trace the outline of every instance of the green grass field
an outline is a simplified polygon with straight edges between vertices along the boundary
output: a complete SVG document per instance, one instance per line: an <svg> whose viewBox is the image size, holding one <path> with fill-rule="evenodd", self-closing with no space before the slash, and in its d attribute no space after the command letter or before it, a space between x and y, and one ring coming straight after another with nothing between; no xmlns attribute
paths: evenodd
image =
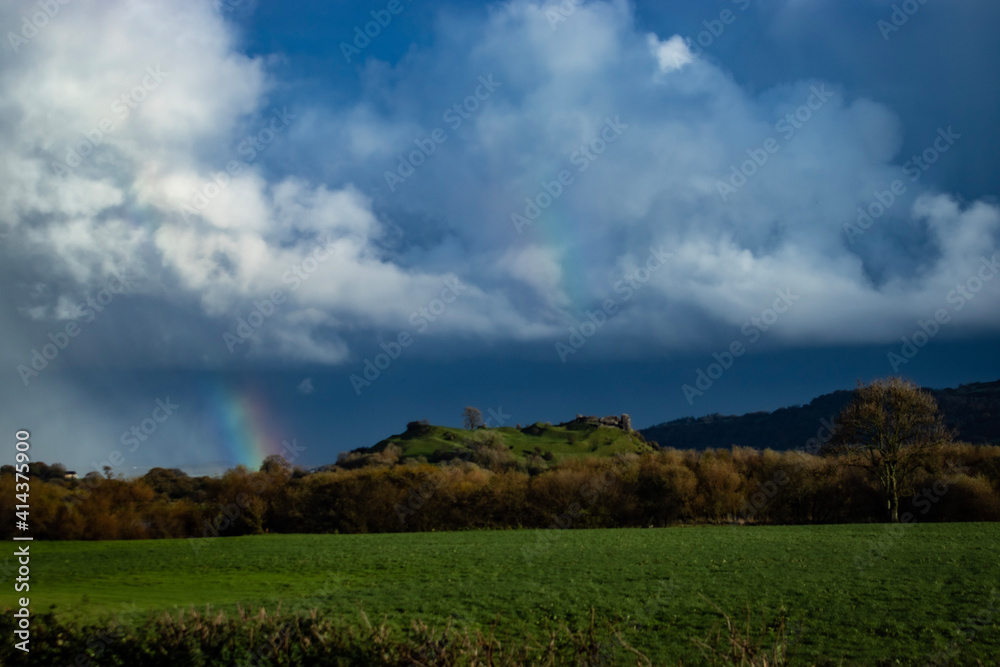
<svg viewBox="0 0 1000 667"><path fill-rule="evenodd" d="M744 620L748 603L758 620L763 609L772 621L784 610L789 620L789 643L798 643L793 664L925 664L937 650L948 650L955 664L1000 664L1000 524L925 524L892 530L882 525L768 527L682 527L661 529L569 530L356 535L285 535L197 540L32 543L31 601L35 614L55 604L57 614L88 621L129 608L141 612L191 606L233 609L238 605L320 610L356 622L361 608L372 618L400 627L417 618L438 625L450 618L461 624L484 628L501 613L503 629L535 636L564 620L578 628L586 627L592 606L600 623L613 622L628 642L652 656L656 664L698 664L701 656L690 640L705 637L722 618L714 605ZM13 585L4 585L0 605L14 606ZM881 553L872 558L869 550L877 545Z"/></svg>

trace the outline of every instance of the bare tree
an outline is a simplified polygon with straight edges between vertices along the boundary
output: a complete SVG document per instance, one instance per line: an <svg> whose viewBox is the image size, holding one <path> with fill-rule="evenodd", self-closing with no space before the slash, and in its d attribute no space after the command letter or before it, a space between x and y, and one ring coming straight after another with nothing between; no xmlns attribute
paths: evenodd
<svg viewBox="0 0 1000 667"><path fill-rule="evenodd" d="M831 442L831 452L845 456L848 463L862 467L875 479L886 503L888 521L895 523L899 521L899 497L903 486L917 469L924 464L938 446L951 440L951 435L944 425L935 400L930 394L922 391L913 383L897 377L892 377L865 385L859 381L852 403L843 410L837 419L835 434Z"/></svg>
<svg viewBox="0 0 1000 667"><path fill-rule="evenodd" d="M467 406L463 412L463 423L467 429L474 430L484 424L481 411L477 407Z"/></svg>

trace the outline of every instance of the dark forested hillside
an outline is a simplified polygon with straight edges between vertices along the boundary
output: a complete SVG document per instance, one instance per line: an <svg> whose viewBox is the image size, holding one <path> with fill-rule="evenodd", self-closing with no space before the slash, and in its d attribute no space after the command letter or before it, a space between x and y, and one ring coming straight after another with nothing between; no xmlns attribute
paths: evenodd
<svg viewBox="0 0 1000 667"><path fill-rule="evenodd" d="M738 416L714 414L698 418L688 417L652 426L641 431L644 437L661 445L682 449L699 449L736 445L762 449L786 450L806 447L811 438L824 438L828 432L825 428L851 399L852 391L841 390L815 398L809 404L778 409L773 412L756 412ZM1000 381L962 385L957 388L929 389L936 399L949 427L955 429L960 440L976 444L1000 444Z"/></svg>

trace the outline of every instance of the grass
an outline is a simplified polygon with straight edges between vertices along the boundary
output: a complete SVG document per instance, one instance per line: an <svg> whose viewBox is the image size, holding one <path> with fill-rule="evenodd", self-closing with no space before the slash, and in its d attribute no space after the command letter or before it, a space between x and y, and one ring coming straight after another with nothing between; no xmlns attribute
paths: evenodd
<svg viewBox="0 0 1000 667"><path fill-rule="evenodd" d="M164 611L193 606L236 611L238 606L301 611L317 607L321 612L359 620L361 608L373 620L404 629L414 620L486 630L500 613L504 629L537 637L565 622L575 629L588 628L592 606L601 629L612 623L623 639L661 664L700 664L706 659L696 642L714 638L718 629L752 623L766 645L768 633L783 632L794 664L923 664L940 651L957 664L1000 664L1000 524L919 524L893 530L883 525L759 527L688 527L657 529L518 531L357 535L282 535L224 539L93 542L40 542L32 544L31 599L34 614L54 604L57 615L89 622L123 610ZM14 607L13 585L4 585L0 605Z"/></svg>
<svg viewBox="0 0 1000 667"><path fill-rule="evenodd" d="M489 433L498 436L516 458L522 458L531 454L549 452L557 459L569 456L609 456L616 453L653 451L651 446L639 440L635 433L629 434L614 427L585 424L576 424L566 427L537 423L521 429L506 427L480 429L474 432L458 428L429 425L417 432L409 431L389 438L372 447L370 451L381 451L390 443L401 447L403 457L431 456L437 450L449 451L461 448L464 443L472 441L482 441Z"/></svg>

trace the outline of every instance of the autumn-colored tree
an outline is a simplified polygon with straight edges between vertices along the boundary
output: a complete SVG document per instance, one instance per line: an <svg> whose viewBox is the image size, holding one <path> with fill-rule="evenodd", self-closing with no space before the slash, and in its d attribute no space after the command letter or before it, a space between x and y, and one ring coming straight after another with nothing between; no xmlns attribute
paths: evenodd
<svg viewBox="0 0 1000 667"><path fill-rule="evenodd" d="M396 444L359 458L359 465L296 475L274 459L259 473L240 465L219 477L189 477L180 471L155 468L141 478L106 478L94 470L82 479L31 479L31 524L36 539L136 539L227 536L269 532L347 533L512 528L575 528L668 525L680 522L720 522L739 517L754 523L845 523L865 521L898 503L887 495L894 489L905 500L914 490L912 511L924 521L1000 521L1000 447L953 443L930 448L941 425L935 426L933 406L919 396L906 402L896 394L908 395L905 388L859 391L859 404L844 413L838 447L844 456L816 456L802 451L712 450L704 452L666 448L655 452L543 459L537 451L526 458L511 456L497 430L482 430L466 435L464 448L432 464L402 454ZM18 482L13 466L0 466L0 515L14 515ZM0 539L10 539L16 530L13 521L0 525ZM906 439L911 431L923 436Z"/></svg>
<svg viewBox="0 0 1000 667"><path fill-rule="evenodd" d="M157 492L165 494L171 498L176 499L193 495L195 488L195 480L179 469L167 469L160 467L154 467L143 476L142 480Z"/></svg>
<svg viewBox="0 0 1000 667"><path fill-rule="evenodd" d="M744 498L743 489L745 482L728 450L714 450L710 449L703 452L695 468L698 484L698 496L695 504L698 512L704 517L712 521L720 521L741 511Z"/></svg>
<svg viewBox="0 0 1000 667"><path fill-rule="evenodd" d="M928 461L939 446L951 441L951 435L944 425L935 400L930 394L920 390L915 384L896 376L866 384L859 382L852 401L838 416L830 450L844 457L848 463L862 467L873 477L884 499L888 522L899 522L899 497L905 484L918 469Z"/></svg>
<svg viewBox="0 0 1000 667"><path fill-rule="evenodd" d="M284 477L286 478L291 476L292 468L291 464L280 454L273 454L266 457L262 463L259 470L263 473L274 476Z"/></svg>
<svg viewBox="0 0 1000 667"><path fill-rule="evenodd" d="M638 468L632 495L639 501L642 513L640 519L642 525L664 526L687 517L690 513L690 503L696 494L698 483L698 476L686 465L678 452L651 453L643 455Z"/></svg>

